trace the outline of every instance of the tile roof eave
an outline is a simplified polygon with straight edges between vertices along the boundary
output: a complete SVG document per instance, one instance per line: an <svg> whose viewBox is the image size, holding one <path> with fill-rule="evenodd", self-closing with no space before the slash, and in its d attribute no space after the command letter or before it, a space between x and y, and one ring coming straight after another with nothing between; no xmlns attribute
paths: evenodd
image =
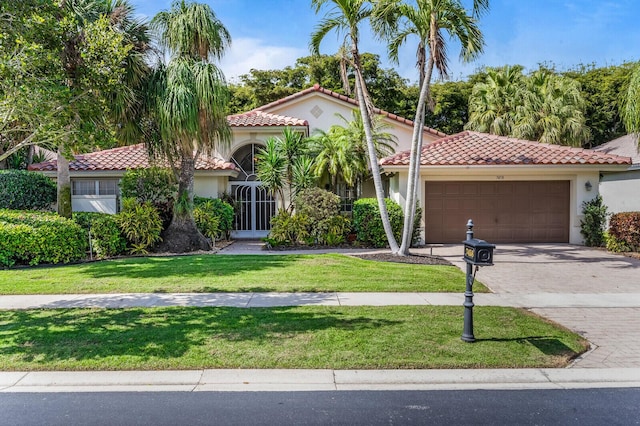
<svg viewBox="0 0 640 426"><path fill-rule="evenodd" d="M318 83L313 86L265 105L256 108L250 111L264 111L304 97L307 95L314 93L319 93L331 98L337 99L351 104L357 107L359 104L357 100L322 87ZM378 108L374 108L374 112L390 119L409 126L413 126L413 121ZM424 126L423 131L430 134L441 137L446 137L447 134L431 128Z"/></svg>

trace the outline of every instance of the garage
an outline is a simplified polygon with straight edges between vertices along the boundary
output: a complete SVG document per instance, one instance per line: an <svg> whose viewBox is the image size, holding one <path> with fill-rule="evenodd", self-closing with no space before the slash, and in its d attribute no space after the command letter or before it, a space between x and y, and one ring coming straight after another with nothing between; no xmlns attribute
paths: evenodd
<svg viewBox="0 0 640 426"><path fill-rule="evenodd" d="M570 203L570 183L567 179L558 181L425 181L425 242L430 243L459 243L465 239L466 224L469 219L473 219L475 236L493 243L569 243Z"/></svg>

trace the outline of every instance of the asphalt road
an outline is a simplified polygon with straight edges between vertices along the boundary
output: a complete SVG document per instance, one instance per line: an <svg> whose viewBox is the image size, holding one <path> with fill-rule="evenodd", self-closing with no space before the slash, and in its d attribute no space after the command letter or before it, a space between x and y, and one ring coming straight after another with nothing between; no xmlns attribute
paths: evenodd
<svg viewBox="0 0 640 426"><path fill-rule="evenodd" d="M0 394L0 424L16 426L21 425L269 425L469 425L629 425L640 424L640 388L616 389L477 391L444 391L286 392L224 392L90 393L26 393Z"/></svg>

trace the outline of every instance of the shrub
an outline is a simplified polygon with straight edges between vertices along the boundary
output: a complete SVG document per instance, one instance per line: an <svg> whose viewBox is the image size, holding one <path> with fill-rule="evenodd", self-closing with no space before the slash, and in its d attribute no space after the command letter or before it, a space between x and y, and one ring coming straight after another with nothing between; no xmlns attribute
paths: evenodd
<svg viewBox="0 0 640 426"><path fill-rule="evenodd" d="M162 222L158 212L150 202L140 204L133 198L123 198L123 210L116 215L116 220L121 230L131 247L131 254L146 254L153 245L161 240Z"/></svg>
<svg viewBox="0 0 640 426"><path fill-rule="evenodd" d="M35 265L45 263L67 263L85 258L86 254L87 242L83 229L73 221L59 216L53 213L0 210L0 265L8 267L18 264Z"/></svg>
<svg viewBox="0 0 640 426"><path fill-rule="evenodd" d="M617 213L612 215L609 222L609 228L608 233L611 238L615 239L616 243L623 244L629 249L625 251L640 251L640 212L625 212L621 213Z"/></svg>
<svg viewBox="0 0 640 426"><path fill-rule="evenodd" d="M40 173L22 170L4 170L0 172L0 209L23 210L51 210L52 206L56 201L57 193L56 185L52 180Z"/></svg>
<svg viewBox="0 0 640 426"><path fill-rule="evenodd" d="M306 216L309 220L308 231L310 243L334 245L342 244L345 240L350 227L350 222L347 218L340 216L340 196L320 188L315 187L300 191L294 203L296 211L296 215Z"/></svg>
<svg viewBox="0 0 640 426"><path fill-rule="evenodd" d="M207 205L206 210L210 212L217 218L219 232L214 236L218 239L230 239L230 232L232 232L235 213L233 207L227 202L217 198L196 197L194 199L194 204L195 208L201 207L204 203Z"/></svg>
<svg viewBox="0 0 640 426"><path fill-rule="evenodd" d="M122 233L116 219L116 216L110 214L91 212L73 212L73 220L80 225L90 236L91 243L90 248L98 259L102 259L119 255L125 253L127 248L127 242Z"/></svg>
<svg viewBox="0 0 640 426"><path fill-rule="evenodd" d="M168 227L172 219L174 202L177 192L177 186L174 174L169 169L156 167L127 170L119 183L122 198L135 198L141 204L148 202L152 204L158 211L163 223L163 228Z"/></svg>
<svg viewBox="0 0 640 426"><path fill-rule="evenodd" d="M607 207L602 202L602 197L599 195L591 200L582 203L582 210L583 218L580 223L581 231L580 231L584 238L585 245L599 247L604 245L604 234L606 226L607 215Z"/></svg>
<svg viewBox="0 0 640 426"><path fill-rule="evenodd" d="M389 245L384 230L377 201L375 198L364 198L356 201L353 207L353 226L356 232L358 241L366 245L377 247L385 247ZM397 240L401 238L403 223L403 213L401 207L391 199L385 199L385 201L394 235Z"/></svg>
<svg viewBox="0 0 640 426"><path fill-rule="evenodd" d="M312 240L308 231L310 220L307 216L300 214L293 215L289 212L285 210L280 210L271 220L271 229L267 241L271 246L302 244L307 244Z"/></svg>
<svg viewBox="0 0 640 426"><path fill-rule="evenodd" d="M415 211L413 227L411 243L412 246L416 246L420 243L421 239L420 225L421 223L422 210L421 207L417 206Z"/></svg>
<svg viewBox="0 0 640 426"><path fill-rule="evenodd" d="M606 249L611 252L615 252L617 253L624 252L628 252L632 249L623 241L619 240L611 235L608 231L604 233L604 238Z"/></svg>
<svg viewBox="0 0 640 426"><path fill-rule="evenodd" d="M194 220L199 231L213 242L220 236L220 221L214 210L213 204L213 200L209 200L196 206L195 205L193 213Z"/></svg>

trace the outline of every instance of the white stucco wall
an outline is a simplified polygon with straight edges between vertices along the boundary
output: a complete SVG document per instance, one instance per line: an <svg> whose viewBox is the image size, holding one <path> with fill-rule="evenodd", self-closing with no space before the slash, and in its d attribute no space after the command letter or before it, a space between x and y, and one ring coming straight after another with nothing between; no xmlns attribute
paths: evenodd
<svg viewBox="0 0 640 426"><path fill-rule="evenodd" d="M474 168L462 167L433 167L421 170L420 186L418 190L418 205L424 208L425 181L522 181L539 180L568 180L570 184L570 217L569 244L583 244L583 238L580 232L580 221L582 217L582 203L595 197L598 193L599 170L589 169L584 170L567 168L529 168L521 166L512 167L508 166L503 168L481 167ZM398 171L392 180L390 197L404 208L408 177L408 173L404 171ZM421 221L422 241L424 241L424 211ZM587 190L585 185L587 181L591 184L591 191Z"/></svg>
<svg viewBox="0 0 640 426"><path fill-rule="evenodd" d="M599 185L599 191L603 198L603 202L607 207L609 213L614 213L636 211L640 211L640 169L621 173L609 174L604 173Z"/></svg>
<svg viewBox="0 0 640 426"><path fill-rule="evenodd" d="M352 112L357 106L348 104L337 99L321 93L314 93L300 99L270 108L268 111L271 113L303 119L309 123L310 136L314 134L314 130L319 129L326 131L333 125L345 125L344 121L336 115L337 112L350 122L352 119ZM410 149L413 129L412 127L384 116L384 122L392 126L384 130L396 136L398 145L395 150L397 152L405 151ZM439 138L439 136L428 133L424 133L424 144Z"/></svg>

